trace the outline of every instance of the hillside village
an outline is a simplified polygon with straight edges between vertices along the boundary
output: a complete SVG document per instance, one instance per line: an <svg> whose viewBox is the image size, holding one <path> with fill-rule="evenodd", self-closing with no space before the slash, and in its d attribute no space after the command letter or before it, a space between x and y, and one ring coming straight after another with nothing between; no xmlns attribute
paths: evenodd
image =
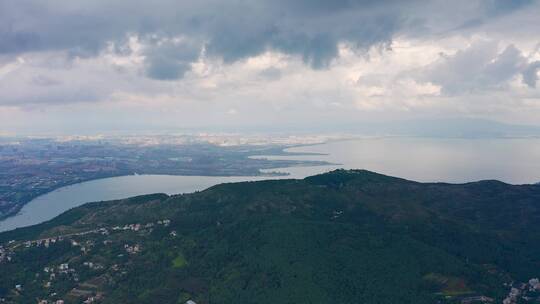
<svg viewBox="0 0 540 304"><path fill-rule="evenodd" d="M114 284L114 280L129 275L127 266L130 262L130 255L139 254L144 248L140 242L126 242L121 246L122 250L118 250L118 244L122 245L123 233L130 233L130 241L135 236L141 237L148 236L156 229L165 229L168 233L167 238L176 238L179 234L174 230L166 229L172 222L168 219L163 219L155 222L126 224L122 226L103 227L95 229L62 235L58 235L35 240L19 241L10 240L6 245L0 245L0 265L12 262L17 259L17 255L22 254L26 251L41 251L66 246L78 253L70 255L65 260L55 264L50 264L34 274L35 278L30 286L16 283L11 291L13 301L29 289L35 289L41 287L41 293L47 295L37 300L39 304L90 303L101 303L106 296L105 286ZM507 297L503 300L502 304L533 303L540 301L540 279L532 278L527 282L523 283L519 282L504 283L510 289ZM99 250L101 246L115 248L118 253L114 264L97 262L92 253ZM461 304L480 303L493 303L494 299L484 296L467 296L460 299ZM334 211L331 218L336 219L344 211ZM0 303L6 303L12 301L4 298L0 298ZM196 304L194 300L188 299L185 304ZM96 245L96 235L98 240L102 243Z"/></svg>
<svg viewBox="0 0 540 304"><path fill-rule="evenodd" d="M281 303L285 296L325 304L327 299L343 297L335 303L349 303L364 297L368 303L395 304L405 297L419 304L439 303L444 304L501 303L506 304L539 303L540 289L535 251L536 227L526 223L536 222L535 213L520 212L536 208L538 186L515 186L489 182L461 185L417 183L364 171L337 171L300 180L284 180L223 184L201 192L173 196L155 194L114 201L91 203L75 208L47 223L0 234L0 298L3 303L212 303L249 302L252 297L259 303ZM500 209L511 205L490 195L502 191L514 204L510 207L524 220L508 222L492 211L493 205ZM491 233L490 225L496 225L520 242L510 242ZM473 220L448 212L447 204L477 217Z"/></svg>
<svg viewBox="0 0 540 304"><path fill-rule="evenodd" d="M53 264L49 264L33 274L35 278L31 284L16 283L11 291L10 299L0 298L0 303L15 301L20 296L29 291L40 294L46 295L37 302L41 304L53 303L57 304L70 303L99 303L106 296L103 291L103 287L111 284L117 278L129 275L127 271L127 266L131 261L129 256L139 254L143 249L141 243L136 242L137 237L149 236L156 228L163 230L168 228L171 222L168 218L149 223L136 223L119 226L106 227L61 235L52 236L35 240L17 241L11 240L6 244L0 245L0 265L16 262L21 255L30 254L39 254L43 251L54 250L63 250L69 252L63 260ZM110 249L117 253L113 263L103 262L97 262L98 258L93 253ZM169 230L168 238L174 238L178 234L173 230ZM194 300L189 300L185 303L195 304Z"/></svg>

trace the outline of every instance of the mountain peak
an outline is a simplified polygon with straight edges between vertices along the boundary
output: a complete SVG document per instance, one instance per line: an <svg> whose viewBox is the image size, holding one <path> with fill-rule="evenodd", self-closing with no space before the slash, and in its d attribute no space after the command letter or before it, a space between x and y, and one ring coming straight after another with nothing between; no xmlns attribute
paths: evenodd
<svg viewBox="0 0 540 304"><path fill-rule="evenodd" d="M363 169L338 169L329 172L305 178L308 183L318 185L324 185L337 187L342 186L351 182L358 182L362 183L371 182L405 182L406 180L381 174L367 170Z"/></svg>

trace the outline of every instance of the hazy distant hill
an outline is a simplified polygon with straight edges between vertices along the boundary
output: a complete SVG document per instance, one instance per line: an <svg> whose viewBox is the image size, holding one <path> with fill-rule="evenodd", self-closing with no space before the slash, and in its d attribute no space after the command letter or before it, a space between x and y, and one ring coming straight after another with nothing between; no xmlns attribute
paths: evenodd
<svg viewBox="0 0 540 304"><path fill-rule="evenodd" d="M95 295L97 303L183 303L190 299L202 303L455 303L493 298L499 304L508 294L511 286L503 284L513 282L521 294L515 298L537 304L540 288L531 278L540 276L540 185L514 186L495 181L485 181L465 184L419 183L360 170L340 170L304 179L223 184L198 193L174 196L157 194L110 202L92 203L71 210L51 221L37 226L0 234L3 250L0 277L0 296L12 303L34 303L39 299L60 300L77 303Z"/></svg>
<svg viewBox="0 0 540 304"><path fill-rule="evenodd" d="M340 123L333 122L329 123L320 122L315 126L306 126L290 124L282 124L274 126L266 126L258 131L270 130L286 132L292 130L310 132L343 132L371 136L381 136L385 135L394 136L410 136L444 138L492 138L515 137L540 137L540 126L536 125L528 125L510 124L491 120L468 118L442 118L440 119L417 119L385 121L378 122L370 121L358 121L353 123L347 121Z"/></svg>

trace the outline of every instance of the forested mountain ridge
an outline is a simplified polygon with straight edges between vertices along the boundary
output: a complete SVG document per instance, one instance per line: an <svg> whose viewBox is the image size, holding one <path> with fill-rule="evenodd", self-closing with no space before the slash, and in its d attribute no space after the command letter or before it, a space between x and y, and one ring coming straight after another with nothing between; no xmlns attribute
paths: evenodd
<svg viewBox="0 0 540 304"><path fill-rule="evenodd" d="M1 253L0 297L9 303L32 303L41 300L79 303L90 298L99 303L183 303L190 300L200 303L450 303L482 301L538 302L540 286L534 278L540 276L540 185L509 185L494 180L463 184L419 183L362 170L337 170L301 180L278 180L217 185L198 193L172 196L156 194L109 202L90 203L71 210L46 223L0 234ZM514 286L519 294L508 295Z"/></svg>

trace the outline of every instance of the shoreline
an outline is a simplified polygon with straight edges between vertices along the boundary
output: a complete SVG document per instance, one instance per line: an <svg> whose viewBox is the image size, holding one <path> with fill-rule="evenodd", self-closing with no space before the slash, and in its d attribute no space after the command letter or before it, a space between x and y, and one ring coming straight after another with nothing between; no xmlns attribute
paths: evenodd
<svg viewBox="0 0 540 304"><path fill-rule="evenodd" d="M111 178L136 175L152 175L175 176L181 176L220 177L239 177L243 176L250 177L272 177L287 176L291 174L284 172L265 172L263 171L277 169L297 167L335 165L324 161L300 161L290 160L293 162L297 162L297 164L293 164L285 167L278 165L267 168L258 168L257 174L242 174L242 172L238 172L238 174L212 174L208 173L202 174L204 172L196 173L189 173L180 174L157 172L147 171L149 172L119 172L116 174L104 174L104 175L80 180L57 185L41 192L24 202L15 205L11 211L0 216L0 223L10 218L17 216L25 206L38 198L63 188L87 182ZM306 156L321 155L318 153L311 154L309 153L302 153L298 154L284 151L290 148L317 145L315 144L301 144L299 145L295 145L277 148L277 153L270 155L283 156L293 156L306 155ZM255 154L246 156L247 159L258 154L254 153ZM272 163L272 160L265 160ZM324 142L316 144L324 144Z"/></svg>
<svg viewBox="0 0 540 304"><path fill-rule="evenodd" d="M152 194L163 193L171 196L176 195L198 192L217 185L231 183L288 179L289 174L283 174L279 176L283 178L271 178L276 175L262 174L255 176L228 176L176 175L154 174L140 174L138 175L130 174L128 175L117 176L77 183L65 186L67 195L60 192L52 197L46 197L55 191L39 196L26 205L14 216L6 219L0 222L0 233L2 233L40 224L48 221L72 209L84 204L105 201L121 200L127 198ZM73 186L88 184L81 189L91 189L95 190L104 185L99 182L103 182L106 187L109 182L107 180L116 178L123 179L119 181L120 189L110 197L87 197L88 191L84 192L82 197L72 199L73 194L82 191L78 188L74 189L68 189ZM143 183L147 180L151 181L159 177L171 178L177 184L171 188L171 183L165 179L164 187L151 187L136 188L140 177ZM142 189L140 193L132 193L123 188L125 184L129 185L134 184L135 186L126 189ZM52 203L51 208L47 208L48 211L40 215L44 207L49 205L42 203ZM99 183L96 185L87 185L95 181ZM31 206L27 211L23 208L27 206ZM38 200L43 196L44 200ZM173 178L180 178L178 181ZM63 206L59 208L59 204Z"/></svg>
<svg viewBox="0 0 540 304"><path fill-rule="evenodd" d="M110 175L99 177L86 179L75 182L65 183L66 184L57 185L37 195L32 197L28 201L15 205L13 209L11 209L15 211L0 216L0 223L5 220L14 216L18 215L21 209L26 205L32 201L44 195L46 195L59 189L95 180L124 176L127 176L131 174L113 174L115 175Z"/></svg>

